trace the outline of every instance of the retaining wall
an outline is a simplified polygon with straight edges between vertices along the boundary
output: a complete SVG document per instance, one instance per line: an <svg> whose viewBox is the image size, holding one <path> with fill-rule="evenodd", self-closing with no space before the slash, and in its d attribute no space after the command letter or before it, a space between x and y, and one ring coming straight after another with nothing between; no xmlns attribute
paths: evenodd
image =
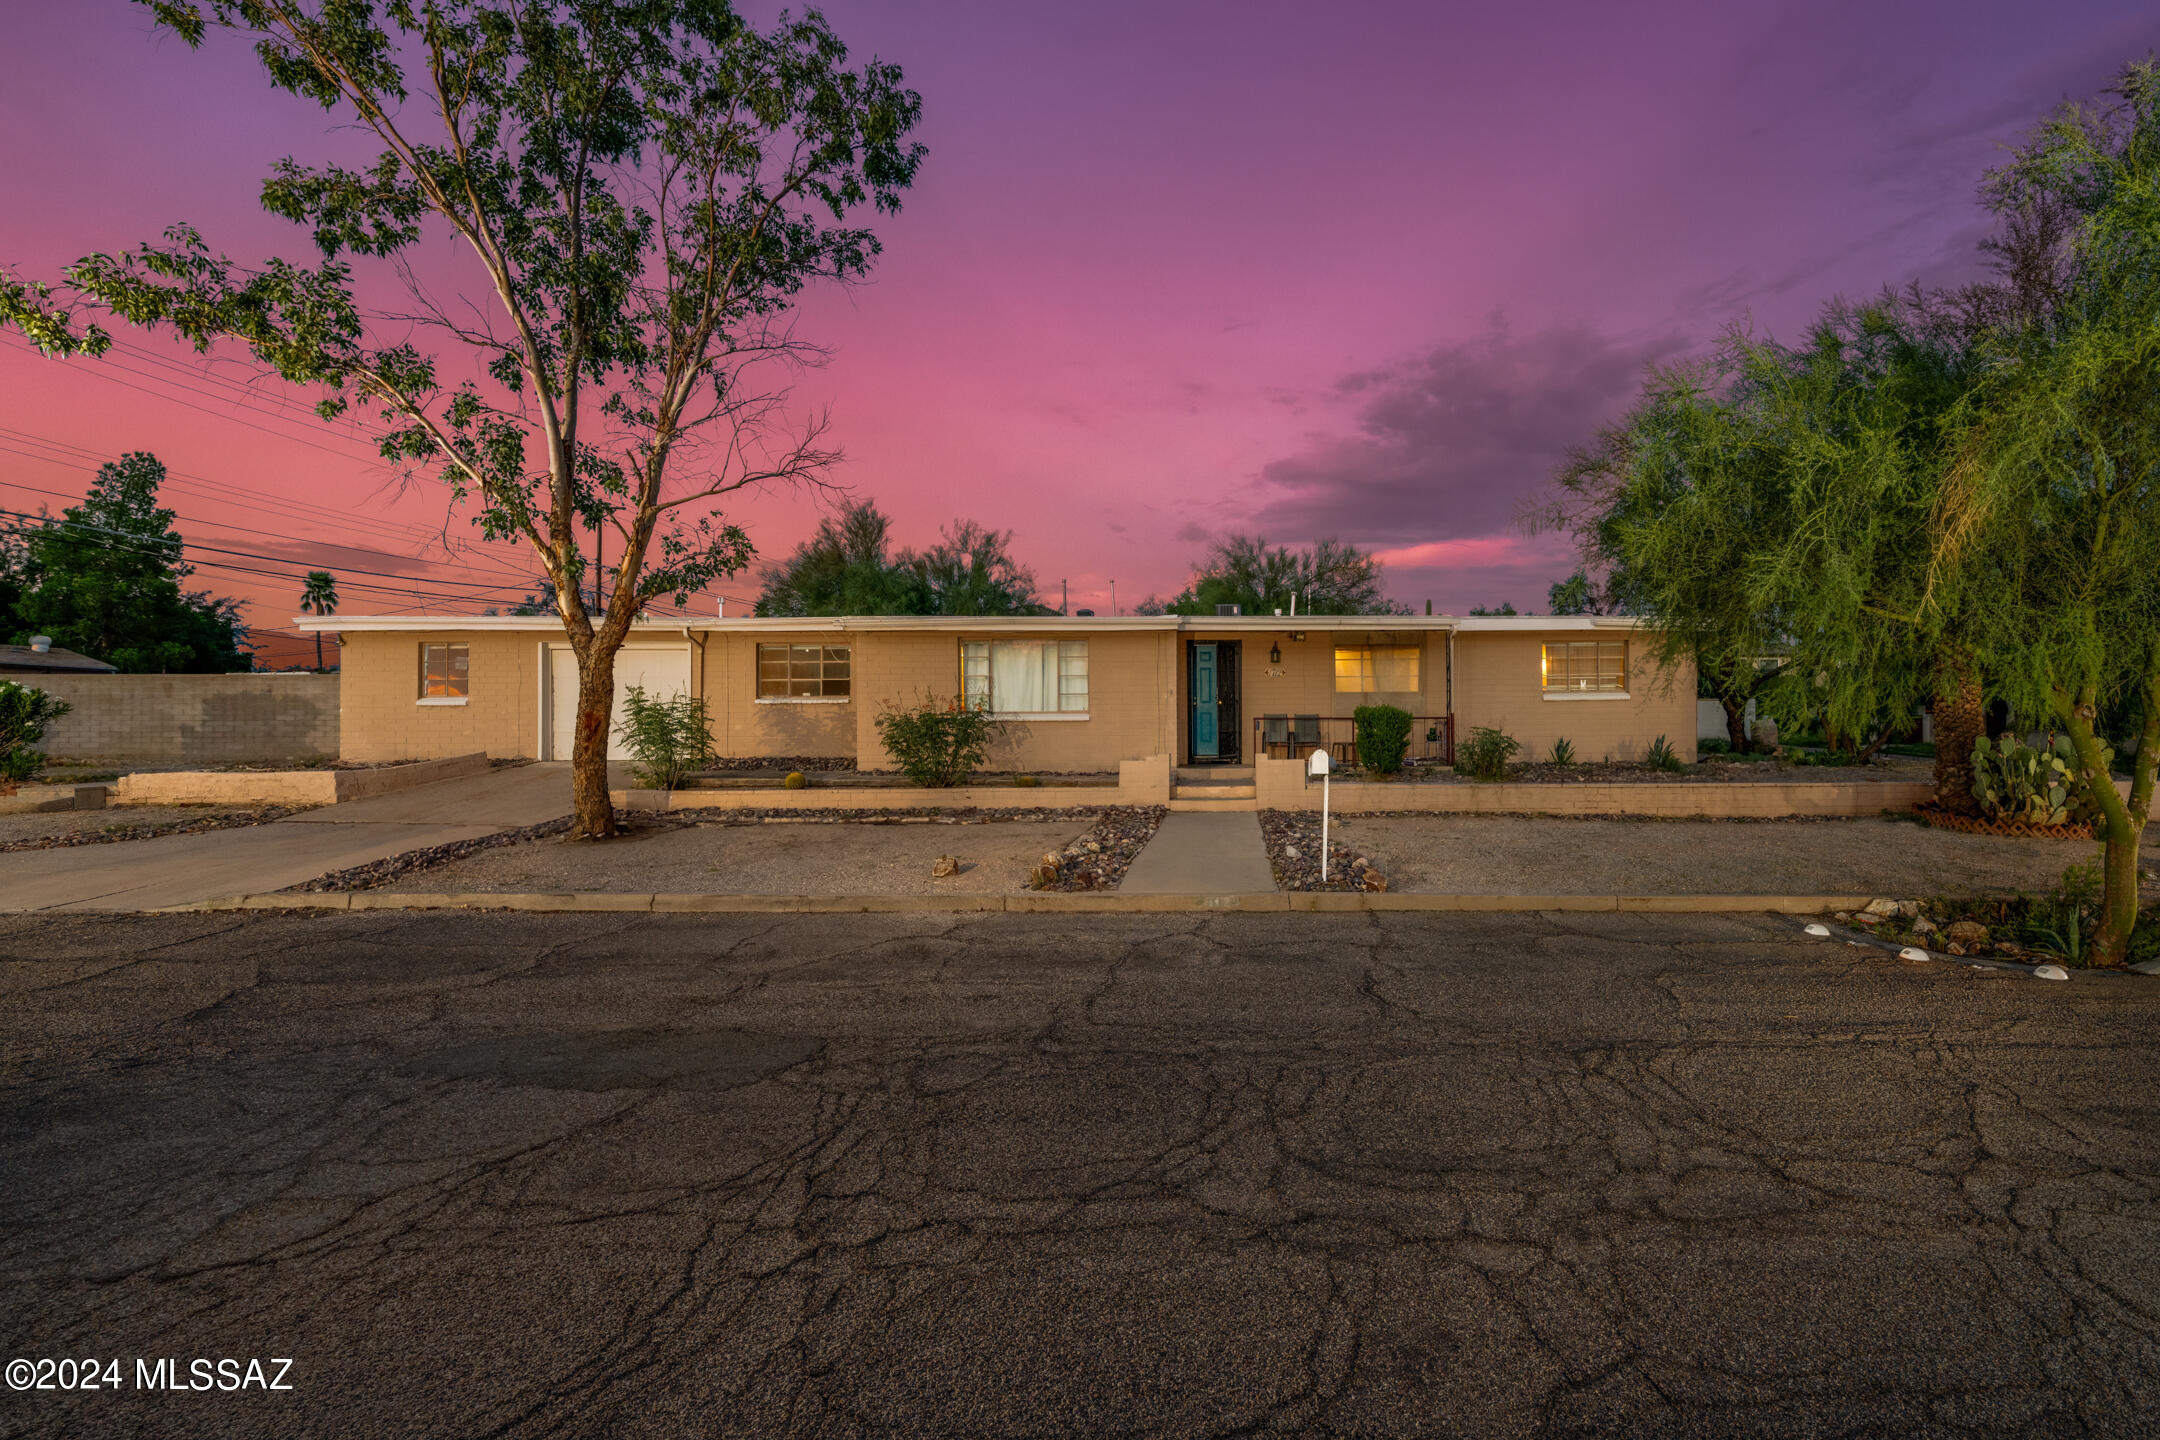
<svg viewBox="0 0 2160 1440"><path fill-rule="evenodd" d="M1865 781L1766 783L1668 782L1542 783L1517 782L1493 784L1401 781L1392 783L1334 782L1330 807L1338 812L1428 811L1438 813L1517 813L1672 817L1749 818L1867 816L1886 810L1906 810L1932 797L1933 785L1924 781ZM1321 785L1307 784L1303 762L1262 758L1255 763L1256 797L1261 809L1317 810L1321 803Z"/></svg>
<svg viewBox="0 0 2160 1440"><path fill-rule="evenodd" d="M116 804L249 804L322 805L365 798L486 771L490 763L484 752L436 760L355 770L244 771L212 772L140 772L120 777L112 799Z"/></svg>
<svg viewBox="0 0 2160 1440"><path fill-rule="evenodd" d="M295 672L210 675L55 675L17 678L68 703L72 709L51 726L41 748L55 758L118 764L223 763L278 763L337 756L339 748L340 676Z"/></svg>

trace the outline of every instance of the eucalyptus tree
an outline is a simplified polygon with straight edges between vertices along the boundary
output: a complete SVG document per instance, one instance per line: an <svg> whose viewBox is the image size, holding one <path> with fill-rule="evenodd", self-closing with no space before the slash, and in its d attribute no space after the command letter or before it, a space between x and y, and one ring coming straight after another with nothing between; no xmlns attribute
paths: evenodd
<svg viewBox="0 0 2160 1440"><path fill-rule="evenodd" d="M1961 448L1940 504L1934 571L1969 597L1975 652L2015 709L2055 719L2077 750L2104 842L2102 908L2090 953L2102 964L2122 959L2138 920L2138 855L2160 761L2160 70L2149 62L2127 68L2106 104L2067 107L2046 123L1994 178L1999 203L2018 208L2039 199L2063 202L2078 216L2069 275L2059 303L1999 332L1998 360L1965 412ZM2099 716L2113 705L2136 717L2128 795L2115 787Z"/></svg>
<svg viewBox="0 0 2160 1440"><path fill-rule="evenodd" d="M0 316L48 352L102 354L111 337L96 317L177 333L201 350L235 346L289 382L320 389L322 417L363 423L387 459L443 481L488 539L521 539L535 550L579 668L574 741L574 835L613 834L605 765L616 653L644 609L738 571L753 554L749 536L715 512L720 498L754 485L818 482L838 459L818 419L790 423L784 392L758 380L763 363L814 360L786 323L805 286L865 276L881 249L857 213L896 210L920 163L919 100L890 63L850 64L843 42L815 11L756 28L720 0L145 0L157 21L193 48L219 29L251 39L268 84L336 114L374 153L360 163L279 161L262 188L265 208L310 229L320 261L233 262L186 224L120 255L89 254L56 286L0 276ZM613 528L618 552L602 602L587 603L578 527Z"/></svg>

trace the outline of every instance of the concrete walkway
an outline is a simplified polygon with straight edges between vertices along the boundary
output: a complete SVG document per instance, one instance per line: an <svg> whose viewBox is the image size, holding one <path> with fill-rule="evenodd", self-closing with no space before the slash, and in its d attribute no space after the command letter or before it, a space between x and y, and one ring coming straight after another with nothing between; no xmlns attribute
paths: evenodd
<svg viewBox="0 0 2160 1440"><path fill-rule="evenodd" d="M328 806L269 824L203 833L0 855L0 911L85 910L144 910L280 889L326 873L412 850L540 823L568 813L571 791L567 764L536 764L422 786L371 799Z"/></svg>
<svg viewBox="0 0 2160 1440"><path fill-rule="evenodd" d="M1273 891L1276 887L1254 812L1178 812L1167 815L1153 838L1134 860L1118 889L1122 894L1200 894L1229 895Z"/></svg>

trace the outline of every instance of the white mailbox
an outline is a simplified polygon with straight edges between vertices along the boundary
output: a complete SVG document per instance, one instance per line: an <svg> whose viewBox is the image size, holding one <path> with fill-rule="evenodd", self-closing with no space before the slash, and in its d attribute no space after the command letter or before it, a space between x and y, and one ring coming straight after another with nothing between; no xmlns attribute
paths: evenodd
<svg viewBox="0 0 2160 1440"><path fill-rule="evenodd" d="M1329 847L1328 843L1330 783L1332 763L1329 753L1323 748L1316 748L1308 758L1308 783L1315 778L1321 779L1323 786L1320 877L1323 884L1327 881Z"/></svg>
<svg viewBox="0 0 2160 1440"><path fill-rule="evenodd" d="M1308 758L1308 778L1323 778L1330 774L1332 767L1331 757L1325 749L1315 749Z"/></svg>

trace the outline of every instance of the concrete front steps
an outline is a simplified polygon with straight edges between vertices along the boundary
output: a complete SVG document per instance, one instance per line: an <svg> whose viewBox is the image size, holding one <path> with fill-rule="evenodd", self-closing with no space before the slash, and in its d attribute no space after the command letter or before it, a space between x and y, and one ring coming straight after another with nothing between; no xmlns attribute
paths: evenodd
<svg viewBox="0 0 2160 1440"><path fill-rule="evenodd" d="M1257 807L1254 767L1224 766L1179 767L1174 772L1168 809L1174 812L1255 811Z"/></svg>

